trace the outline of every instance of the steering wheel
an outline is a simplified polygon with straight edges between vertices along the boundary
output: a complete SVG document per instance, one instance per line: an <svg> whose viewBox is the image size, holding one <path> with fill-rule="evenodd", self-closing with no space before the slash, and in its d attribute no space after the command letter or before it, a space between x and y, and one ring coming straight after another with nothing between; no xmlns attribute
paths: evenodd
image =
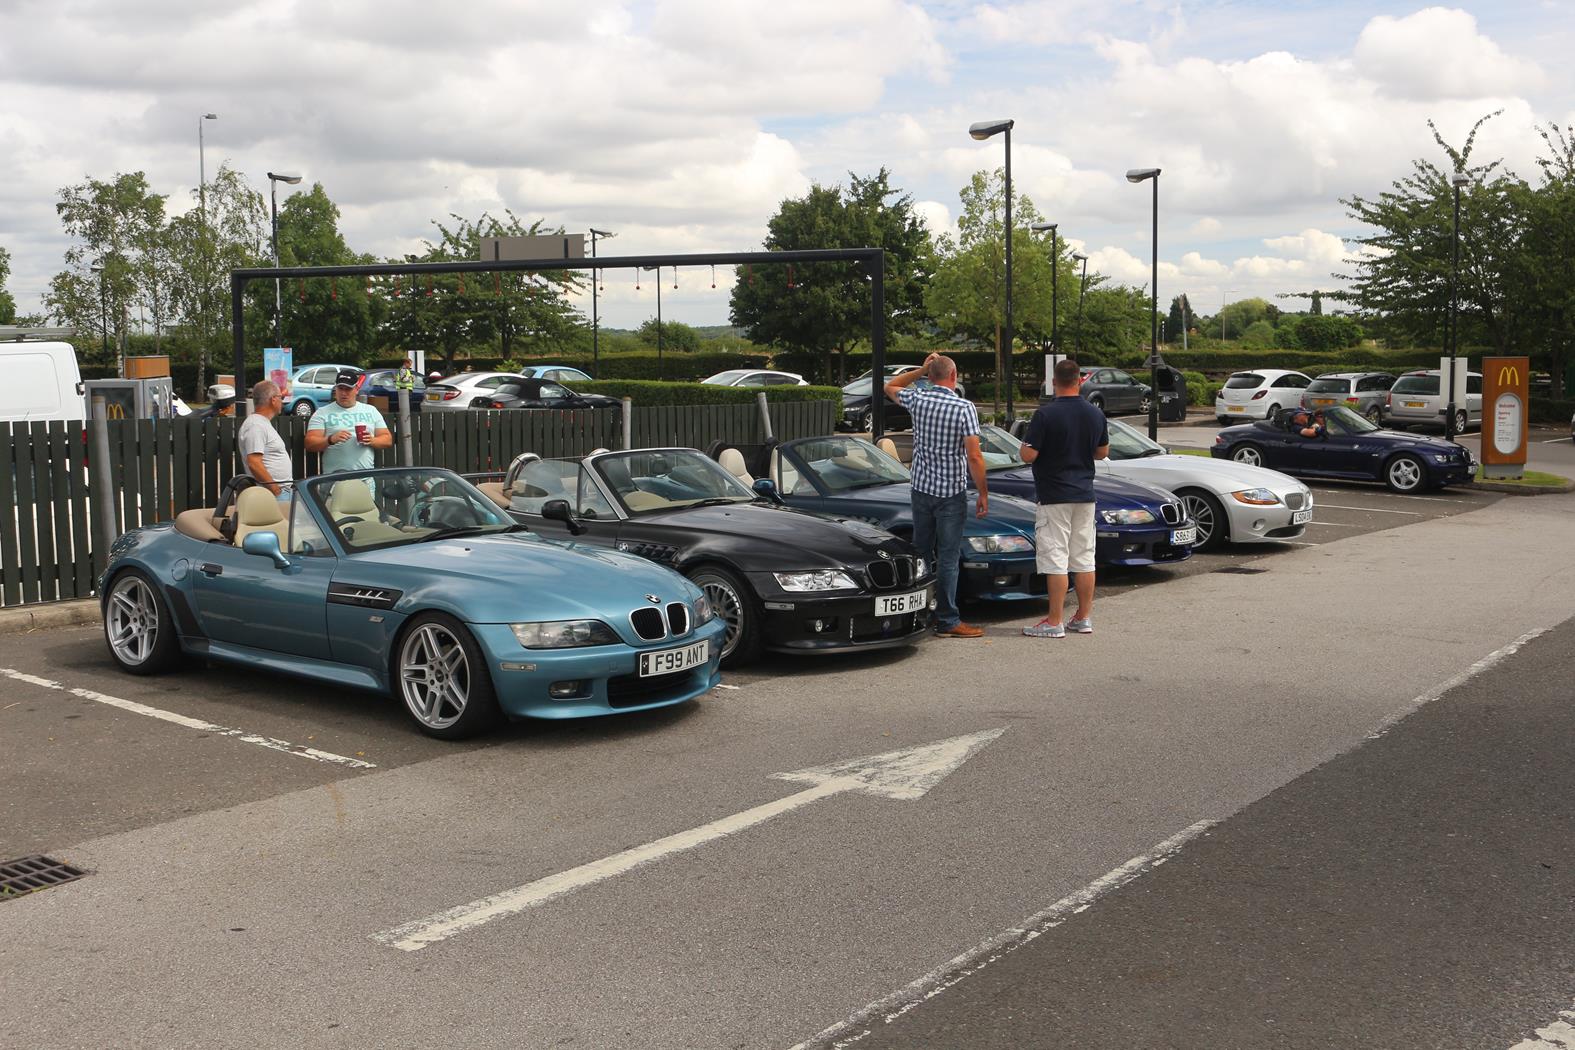
<svg viewBox="0 0 1575 1050"><path fill-rule="evenodd" d="M336 519L333 523L336 528L344 528L359 524L364 520L358 516L347 516L342 518Z"/></svg>

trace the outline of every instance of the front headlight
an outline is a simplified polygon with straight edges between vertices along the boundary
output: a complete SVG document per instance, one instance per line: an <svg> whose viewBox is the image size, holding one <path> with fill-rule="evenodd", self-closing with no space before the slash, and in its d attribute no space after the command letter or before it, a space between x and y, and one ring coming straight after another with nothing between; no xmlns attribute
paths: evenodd
<svg viewBox="0 0 1575 1050"><path fill-rule="evenodd" d="M694 600L693 606L697 625L703 625L715 618L715 610L707 596L701 595Z"/></svg>
<svg viewBox="0 0 1575 1050"><path fill-rule="evenodd" d="M779 573L773 574L778 584L784 591L795 592L805 592L850 589L858 589L858 584L843 571L826 569L801 572Z"/></svg>
<svg viewBox="0 0 1575 1050"><path fill-rule="evenodd" d="M1033 547L1032 541L1020 535L993 535L989 536L973 536L965 538L967 545L972 552L983 554L1031 551Z"/></svg>
<svg viewBox="0 0 1575 1050"><path fill-rule="evenodd" d="M1281 502L1278 496L1270 490L1263 488L1251 488L1230 493L1236 501L1245 504L1263 506L1277 505Z"/></svg>
<svg viewBox="0 0 1575 1050"><path fill-rule="evenodd" d="M916 577L921 579L926 576L929 568L925 559L921 557L916 559L915 569Z"/></svg>
<svg viewBox="0 0 1575 1050"><path fill-rule="evenodd" d="M1449 463L1455 458L1453 454L1446 453L1444 454L1434 454L1433 457L1436 462L1443 463Z"/></svg>
<svg viewBox="0 0 1575 1050"><path fill-rule="evenodd" d="M1101 511L1099 516L1106 524L1117 525L1132 525L1149 523L1155 520L1154 514L1146 509L1121 509Z"/></svg>
<svg viewBox="0 0 1575 1050"><path fill-rule="evenodd" d="M620 641L615 632L606 624L597 620L569 620L509 624L512 632L523 647L535 649L557 649L612 644Z"/></svg>

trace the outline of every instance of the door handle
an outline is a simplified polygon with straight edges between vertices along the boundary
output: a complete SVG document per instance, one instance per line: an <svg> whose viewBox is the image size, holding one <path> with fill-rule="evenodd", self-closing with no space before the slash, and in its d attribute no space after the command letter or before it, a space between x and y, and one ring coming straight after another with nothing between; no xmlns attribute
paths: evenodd
<svg viewBox="0 0 1575 1050"><path fill-rule="evenodd" d="M212 563L205 563L199 566L199 571L210 577L222 575L224 568L220 565Z"/></svg>

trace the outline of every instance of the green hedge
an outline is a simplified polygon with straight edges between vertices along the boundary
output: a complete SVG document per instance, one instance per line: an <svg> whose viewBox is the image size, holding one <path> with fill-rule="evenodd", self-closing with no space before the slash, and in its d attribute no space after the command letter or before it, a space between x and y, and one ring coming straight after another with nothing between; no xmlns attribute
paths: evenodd
<svg viewBox="0 0 1575 1050"><path fill-rule="evenodd" d="M771 402L814 401L841 401L841 392L837 387L815 386L780 386L757 388L724 387L698 383L631 380L601 380L573 384L574 391L582 393L594 393L619 398L628 397L638 406L753 404L757 393L763 391Z"/></svg>
<svg viewBox="0 0 1575 1050"><path fill-rule="evenodd" d="M1233 372L1261 368L1284 368L1302 371L1315 376L1321 373L1344 371L1386 371L1394 373L1425 368L1437 368L1440 355L1436 349L1416 349L1385 351L1368 348L1355 348L1332 352L1314 352L1291 350L1233 348L1221 350L1181 350L1168 348L1161 351L1166 363L1185 371L1194 371L1220 376ZM1130 370L1142 368L1147 355L1140 350L1112 355L1110 364ZM1479 367L1482 354L1467 355L1473 369Z"/></svg>
<svg viewBox="0 0 1575 1050"><path fill-rule="evenodd" d="M1563 399L1539 398L1534 393L1530 400L1529 412L1532 422L1560 425L1569 425L1575 414L1575 400Z"/></svg>

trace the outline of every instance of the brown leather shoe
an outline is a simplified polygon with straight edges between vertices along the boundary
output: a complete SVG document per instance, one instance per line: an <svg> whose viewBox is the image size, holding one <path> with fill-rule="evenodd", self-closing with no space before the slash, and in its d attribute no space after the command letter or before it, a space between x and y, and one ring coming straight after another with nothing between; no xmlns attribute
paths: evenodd
<svg viewBox="0 0 1575 1050"><path fill-rule="evenodd" d="M961 622L948 629L939 629L935 632L937 636L946 637L973 638L982 637L984 633L983 628Z"/></svg>

